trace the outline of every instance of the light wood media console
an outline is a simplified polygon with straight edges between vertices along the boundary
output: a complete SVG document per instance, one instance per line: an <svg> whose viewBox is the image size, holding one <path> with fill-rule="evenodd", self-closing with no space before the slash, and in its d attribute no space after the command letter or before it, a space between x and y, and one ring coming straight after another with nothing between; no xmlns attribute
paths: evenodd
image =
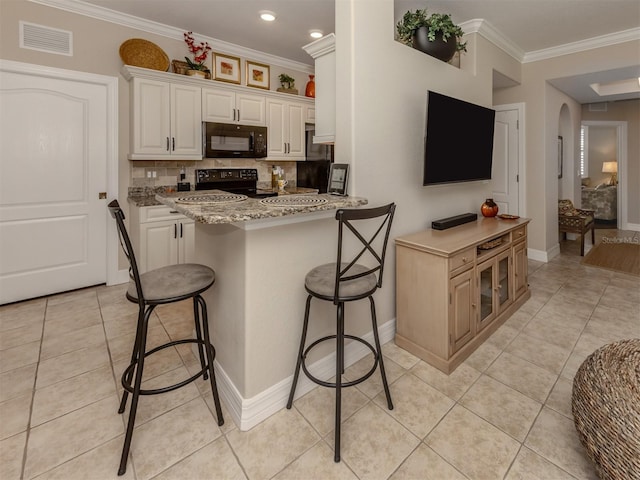
<svg viewBox="0 0 640 480"><path fill-rule="evenodd" d="M397 345L444 372L449 374L518 309L530 296L527 279L527 226L529 219L504 220L497 218L483 218L474 222L444 230L427 230L395 239L396 249L396 305L397 323L395 340Z"/></svg>

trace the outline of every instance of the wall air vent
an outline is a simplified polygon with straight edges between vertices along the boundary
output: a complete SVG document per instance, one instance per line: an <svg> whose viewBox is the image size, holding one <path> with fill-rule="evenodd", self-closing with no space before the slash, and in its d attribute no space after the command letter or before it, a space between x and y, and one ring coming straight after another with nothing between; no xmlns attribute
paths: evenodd
<svg viewBox="0 0 640 480"><path fill-rule="evenodd" d="M73 32L21 21L19 22L20 48L30 49L50 53L69 56L73 56Z"/></svg>
<svg viewBox="0 0 640 480"><path fill-rule="evenodd" d="M589 111L594 112L606 112L607 110L607 103L605 102L600 102L598 103L590 103L588 109Z"/></svg>

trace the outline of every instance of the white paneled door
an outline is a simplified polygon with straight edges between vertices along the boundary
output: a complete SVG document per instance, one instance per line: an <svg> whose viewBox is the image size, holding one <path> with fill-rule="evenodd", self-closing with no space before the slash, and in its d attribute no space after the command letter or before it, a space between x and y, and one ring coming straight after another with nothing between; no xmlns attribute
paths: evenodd
<svg viewBox="0 0 640 480"><path fill-rule="evenodd" d="M500 213L520 215L519 196L519 134L518 130L519 114L518 109L496 110L492 173L492 198L498 204Z"/></svg>
<svg viewBox="0 0 640 480"><path fill-rule="evenodd" d="M12 70L0 70L0 304L7 303L106 282L107 198L101 199L101 192L107 192L107 161L111 131L108 116L108 88L96 82L70 78L23 73Z"/></svg>

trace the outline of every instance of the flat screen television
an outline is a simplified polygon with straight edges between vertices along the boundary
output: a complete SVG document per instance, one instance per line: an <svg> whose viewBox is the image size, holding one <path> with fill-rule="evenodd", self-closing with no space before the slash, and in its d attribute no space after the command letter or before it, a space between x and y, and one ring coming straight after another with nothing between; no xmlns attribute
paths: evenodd
<svg viewBox="0 0 640 480"><path fill-rule="evenodd" d="M492 179L491 178L494 132L495 110L477 105L441 94L429 90L427 98L427 114L424 157L424 172L423 185L431 185Z"/></svg>

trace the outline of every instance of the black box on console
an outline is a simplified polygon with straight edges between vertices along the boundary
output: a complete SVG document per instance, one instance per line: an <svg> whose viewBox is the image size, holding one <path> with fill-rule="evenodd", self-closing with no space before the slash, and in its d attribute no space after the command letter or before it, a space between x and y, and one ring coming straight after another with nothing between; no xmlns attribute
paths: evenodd
<svg viewBox="0 0 640 480"><path fill-rule="evenodd" d="M432 229L439 230L443 230L463 224L471 222L477 220L477 214L473 213L467 213L459 215L445 218L433 221L432 224Z"/></svg>

